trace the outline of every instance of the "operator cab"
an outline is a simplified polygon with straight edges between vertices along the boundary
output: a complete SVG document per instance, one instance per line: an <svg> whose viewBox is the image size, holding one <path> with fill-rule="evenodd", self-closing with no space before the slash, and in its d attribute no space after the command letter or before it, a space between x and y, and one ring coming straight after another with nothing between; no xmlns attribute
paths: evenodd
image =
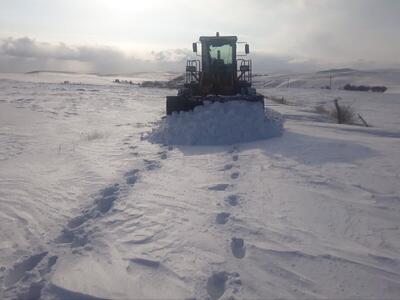
<svg viewBox="0 0 400 300"><path fill-rule="evenodd" d="M186 69L187 73L186 80L186 84L198 85L198 91L200 95L214 94L221 95L233 95L239 93L242 88L246 88L251 86L251 60L237 59L237 36L219 36L218 32L215 36L200 36L201 50L201 62L198 60L189 60ZM197 43L193 43L193 52L197 53ZM245 46L245 54L249 54L249 47L247 43ZM245 69L242 65L246 65ZM238 70L238 63L240 64Z"/></svg>
<svg viewBox="0 0 400 300"><path fill-rule="evenodd" d="M222 68L228 70L230 69L232 72L236 71L236 47L237 37L233 36L225 37L207 37L201 36L200 40L202 47L202 68L203 72L207 73L215 69L217 70Z"/></svg>

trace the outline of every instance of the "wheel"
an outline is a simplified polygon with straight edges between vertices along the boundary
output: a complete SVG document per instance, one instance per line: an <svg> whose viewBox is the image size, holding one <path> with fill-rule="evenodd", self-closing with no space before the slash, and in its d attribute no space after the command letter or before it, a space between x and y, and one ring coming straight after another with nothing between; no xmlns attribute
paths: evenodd
<svg viewBox="0 0 400 300"><path fill-rule="evenodd" d="M171 115L174 112L178 112L182 109L180 109L181 104L180 106L182 100L181 97L177 96L168 96L166 100L166 111L167 115Z"/></svg>
<svg viewBox="0 0 400 300"><path fill-rule="evenodd" d="M201 105L204 103L200 102L191 101L185 97L179 96L167 96L166 103L166 111L167 115L171 115L174 112L189 111L193 110L196 106Z"/></svg>

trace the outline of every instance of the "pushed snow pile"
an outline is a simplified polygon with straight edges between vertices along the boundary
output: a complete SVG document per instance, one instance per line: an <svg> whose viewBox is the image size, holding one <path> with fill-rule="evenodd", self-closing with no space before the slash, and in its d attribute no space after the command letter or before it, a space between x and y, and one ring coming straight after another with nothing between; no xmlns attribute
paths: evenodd
<svg viewBox="0 0 400 300"><path fill-rule="evenodd" d="M251 103L243 101L231 101L233 102L223 103L215 102L196 107L193 111L188 112L174 113L161 121L158 125L147 137L151 142L170 145L224 145L248 142L263 139L279 136L282 134L283 126L283 119L279 113L269 110L264 111L261 107L259 103Z"/></svg>

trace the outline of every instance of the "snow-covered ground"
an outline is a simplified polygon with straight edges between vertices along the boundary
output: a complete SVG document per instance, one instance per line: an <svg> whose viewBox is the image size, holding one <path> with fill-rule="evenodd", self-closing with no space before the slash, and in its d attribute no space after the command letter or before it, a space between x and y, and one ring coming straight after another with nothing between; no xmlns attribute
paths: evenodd
<svg viewBox="0 0 400 300"><path fill-rule="evenodd" d="M164 114L165 96L175 90L140 88L136 86L113 85L108 82L79 81L80 85L59 83L64 81L77 82L75 75L63 75L59 78L31 80L24 75L7 75L0 83L0 298L86 299L103 298L128 299L161 298L260 299L280 298L287 299L398 299L400 292L400 117L400 95L395 93L383 94L285 87L258 89L267 96L286 97L289 106L266 101L269 108L281 113L286 119L283 136L248 143L214 146L166 145L148 142L146 135L157 128ZM315 113L315 105L329 105L337 97L352 105L373 127L338 125L325 116Z"/></svg>

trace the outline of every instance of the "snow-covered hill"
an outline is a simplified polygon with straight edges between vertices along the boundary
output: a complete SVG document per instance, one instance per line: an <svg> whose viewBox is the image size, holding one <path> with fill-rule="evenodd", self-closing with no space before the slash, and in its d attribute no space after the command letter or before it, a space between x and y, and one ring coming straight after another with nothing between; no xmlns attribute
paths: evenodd
<svg viewBox="0 0 400 300"><path fill-rule="evenodd" d="M284 88L288 87L293 88L314 88L318 89L330 86L334 89L342 89L347 84L358 85L381 86L386 86L388 89L387 93L400 93L400 70L383 70L363 71L344 68L345 69L336 69L312 73L296 74L281 74L257 75L254 79L255 86L269 88Z"/></svg>
<svg viewBox="0 0 400 300"><path fill-rule="evenodd" d="M85 299L105 298L124 299L186 298L233 299L311 299L397 299L400 292L400 126L400 95L395 93L382 94L301 88L267 88L259 90L268 96L285 97L287 105L267 101L268 107L282 114L286 120L283 136L246 143L215 146L165 145L149 142L146 135L157 127L164 114L165 96L176 91L165 89L150 89L102 82L74 84L60 84L65 80L76 82L72 75L48 82L45 78L26 80L14 75L0 82L0 298ZM336 97L352 105L373 127L337 125L328 117L315 112L315 105L329 106Z"/></svg>

